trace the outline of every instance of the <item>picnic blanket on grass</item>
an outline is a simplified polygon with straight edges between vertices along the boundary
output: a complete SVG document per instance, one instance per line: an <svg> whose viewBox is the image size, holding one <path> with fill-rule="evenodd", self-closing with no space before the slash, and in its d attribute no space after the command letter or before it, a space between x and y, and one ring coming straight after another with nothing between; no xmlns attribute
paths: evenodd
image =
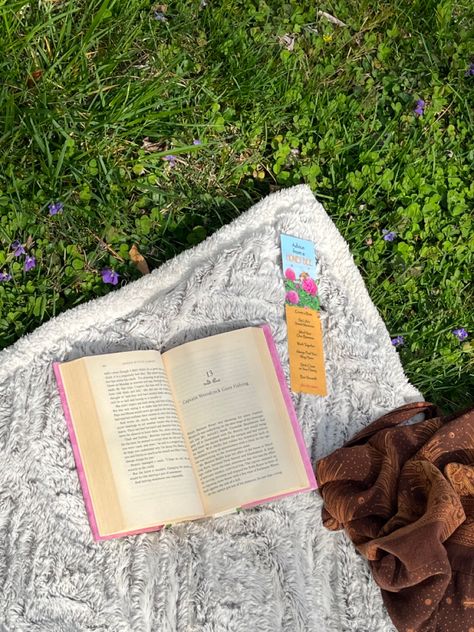
<svg viewBox="0 0 474 632"><path fill-rule="evenodd" d="M51 363L88 355L137 349L164 348L229 329L269 322L287 379L288 359L279 237L282 232L314 241L318 259L328 396L292 395L307 447L313 462L334 450L378 416L404 403L421 399L417 390L408 383L383 321L371 300L344 240L308 187L303 185L273 193L199 245L179 255L142 279L60 315L0 354L0 628L8 632L383 632L394 631L368 566L344 534L328 532L321 524L321 499L317 491L291 497L236 514L174 526L167 530L96 543L92 538Z"/></svg>

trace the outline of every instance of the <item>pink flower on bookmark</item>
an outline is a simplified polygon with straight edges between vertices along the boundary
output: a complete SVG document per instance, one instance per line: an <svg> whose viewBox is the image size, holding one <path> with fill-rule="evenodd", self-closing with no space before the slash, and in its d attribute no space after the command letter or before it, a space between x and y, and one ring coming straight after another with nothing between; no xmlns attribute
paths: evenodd
<svg viewBox="0 0 474 632"><path fill-rule="evenodd" d="M298 304L299 302L299 296L297 292L292 290L286 293L286 299L289 303L294 304Z"/></svg>
<svg viewBox="0 0 474 632"><path fill-rule="evenodd" d="M314 280L309 277L303 279L302 284L302 289L306 292L312 296L315 296L318 290L317 286Z"/></svg>

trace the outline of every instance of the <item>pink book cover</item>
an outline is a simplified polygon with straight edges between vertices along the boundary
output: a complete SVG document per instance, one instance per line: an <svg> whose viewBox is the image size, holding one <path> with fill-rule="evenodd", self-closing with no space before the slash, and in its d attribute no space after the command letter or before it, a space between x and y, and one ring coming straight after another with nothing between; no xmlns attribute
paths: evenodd
<svg viewBox="0 0 474 632"><path fill-rule="evenodd" d="M285 403L308 479L308 486L302 489L256 500L241 507L242 509L251 508L264 503L273 501L302 492L317 489L317 484L312 466L310 461L285 377L271 331L271 327L267 324L262 327ZM107 535L100 534L94 512L93 505L82 460L79 446L75 432L64 386L61 375L59 362L53 362L53 369L57 381L60 398L64 413L83 495L87 514L93 536L96 541L106 540L136 534L155 531L161 529L165 525L158 525L136 530Z"/></svg>

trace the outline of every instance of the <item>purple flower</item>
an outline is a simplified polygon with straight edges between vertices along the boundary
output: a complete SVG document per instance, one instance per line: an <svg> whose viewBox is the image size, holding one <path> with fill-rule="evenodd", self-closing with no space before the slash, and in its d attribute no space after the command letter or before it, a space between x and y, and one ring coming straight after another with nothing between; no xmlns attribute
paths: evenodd
<svg viewBox="0 0 474 632"><path fill-rule="evenodd" d="M167 155L162 159L168 162L171 168L175 167L176 165L176 159L177 159L175 155Z"/></svg>
<svg viewBox="0 0 474 632"><path fill-rule="evenodd" d="M193 141L193 145L202 145L202 141L199 139L194 139Z"/></svg>
<svg viewBox="0 0 474 632"><path fill-rule="evenodd" d="M396 347L405 345L404 344L404 340L403 336L398 336L391 339L391 344Z"/></svg>
<svg viewBox="0 0 474 632"><path fill-rule="evenodd" d="M473 61L470 65L469 69L465 72L466 76L474 76L474 63Z"/></svg>
<svg viewBox="0 0 474 632"><path fill-rule="evenodd" d="M394 241L397 235L395 231L390 231L386 229L383 229L382 231L383 235L383 239L386 241L390 241L390 242Z"/></svg>
<svg viewBox="0 0 474 632"><path fill-rule="evenodd" d="M298 304L299 302L299 296L297 292L293 290L292 290L286 293L286 301L287 301L292 304Z"/></svg>
<svg viewBox="0 0 474 632"><path fill-rule="evenodd" d="M291 268L287 268L284 273L286 278L291 281L295 281L296 277L296 275L293 269Z"/></svg>
<svg viewBox="0 0 474 632"><path fill-rule="evenodd" d="M6 282L11 280L12 278L12 274L0 272L0 282Z"/></svg>
<svg viewBox="0 0 474 632"><path fill-rule="evenodd" d="M14 252L13 253L15 257L18 257L24 254L26 254L26 252L22 244L17 240L11 244L11 248L12 248Z"/></svg>
<svg viewBox="0 0 474 632"><path fill-rule="evenodd" d="M27 272L36 267L36 260L34 256L29 256L29 255L25 257L24 267L24 271Z"/></svg>
<svg viewBox="0 0 474 632"><path fill-rule="evenodd" d="M49 214L53 216L63 211L64 206L62 202L54 202L49 204L48 209L49 207Z"/></svg>
<svg viewBox="0 0 474 632"><path fill-rule="evenodd" d="M468 333L464 328L460 328L452 331L453 334L457 337L459 341L463 341L468 337Z"/></svg>
<svg viewBox="0 0 474 632"><path fill-rule="evenodd" d="M414 114L417 116L422 116L424 113L425 105L425 101L421 99L420 99L418 100L417 100L415 109L414 110Z"/></svg>
<svg viewBox="0 0 474 632"><path fill-rule="evenodd" d="M158 21L165 22L167 22L168 21L165 15L161 12L157 10L155 10L154 13L154 19Z"/></svg>
<svg viewBox="0 0 474 632"><path fill-rule="evenodd" d="M119 274L113 270L109 268L104 268L101 272L102 279L104 283L115 285L117 285L117 284L119 280Z"/></svg>

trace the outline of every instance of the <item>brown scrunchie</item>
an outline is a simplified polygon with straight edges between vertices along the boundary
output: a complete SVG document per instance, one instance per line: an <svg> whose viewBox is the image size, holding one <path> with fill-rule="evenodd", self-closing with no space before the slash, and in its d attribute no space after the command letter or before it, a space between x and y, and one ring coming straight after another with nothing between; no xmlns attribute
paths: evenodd
<svg viewBox="0 0 474 632"><path fill-rule="evenodd" d="M357 549L369 562L375 580L381 589L385 605L394 624L400 632L474 632L474 409L444 418L435 406L424 401L402 406L375 421L343 446L316 464L316 476L324 502L323 523L328 529L336 530L344 528ZM424 421L408 425L399 425L421 412L426 414Z"/></svg>

